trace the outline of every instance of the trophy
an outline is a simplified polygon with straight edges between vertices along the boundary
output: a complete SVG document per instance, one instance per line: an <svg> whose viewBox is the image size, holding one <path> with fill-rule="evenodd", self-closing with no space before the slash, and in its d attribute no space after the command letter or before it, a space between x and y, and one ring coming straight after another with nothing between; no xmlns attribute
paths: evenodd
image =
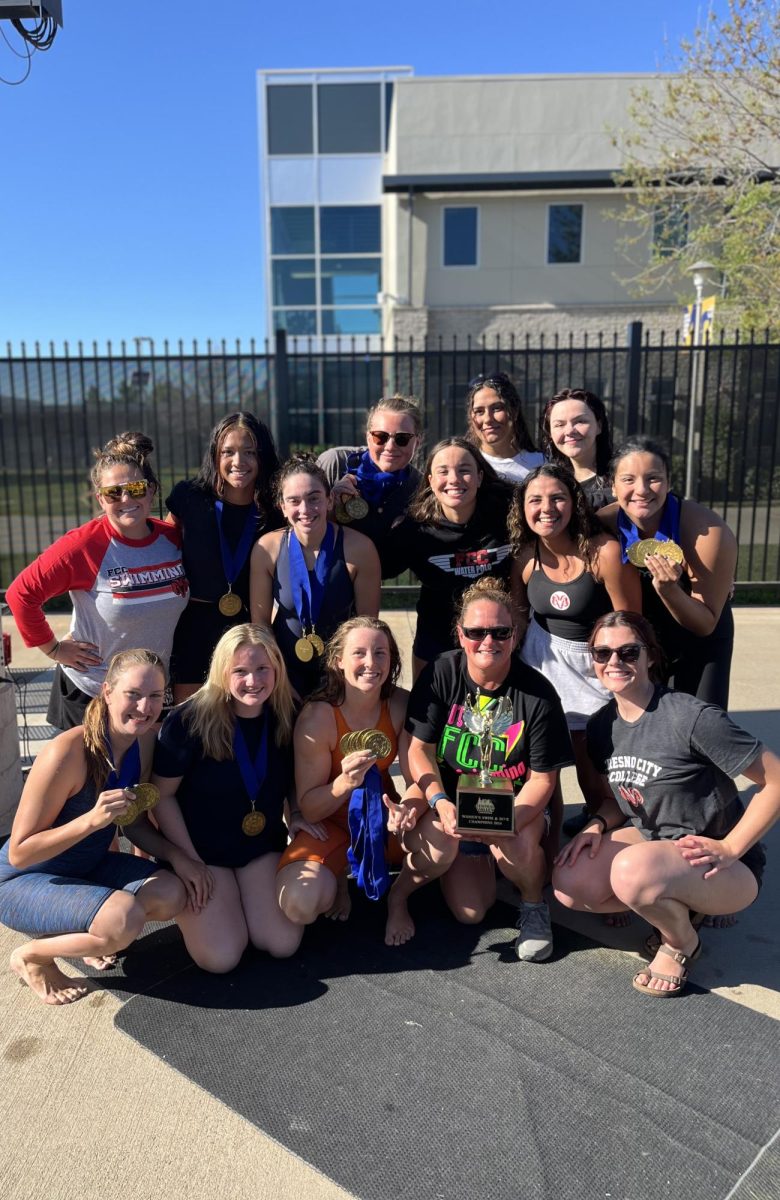
<svg viewBox="0 0 780 1200"><path fill-rule="evenodd" d="M456 798L457 821L456 828L459 833L486 835L497 837L514 835L514 790L511 780L490 775L493 741L493 737L505 733L512 722L513 711L511 701L505 696L480 709L478 695L476 707L470 695L466 701L463 720L467 729L478 736L481 766L478 773L462 774L458 780Z"/></svg>

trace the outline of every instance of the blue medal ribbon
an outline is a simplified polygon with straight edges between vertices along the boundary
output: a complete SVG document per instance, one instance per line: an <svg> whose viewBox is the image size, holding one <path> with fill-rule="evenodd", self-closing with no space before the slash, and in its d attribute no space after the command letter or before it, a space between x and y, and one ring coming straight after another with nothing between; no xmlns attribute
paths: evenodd
<svg viewBox="0 0 780 1200"><path fill-rule="evenodd" d="M361 496L372 506L379 506L387 497L388 492L392 492L404 482L409 476L410 470L409 466L394 472L384 472L375 464L367 450L359 456L358 468L353 472L358 481L358 485Z"/></svg>
<svg viewBox="0 0 780 1200"><path fill-rule="evenodd" d="M366 773L362 786L353 790L348 807L348 822L352 841L347 854L358 885L370 900L379 900L389 888L390 878L385 855L386 830L385 826L381 776L377 765L373 764Z"/></svg>
<svg viewBox="0 0 780 1200"><path fill-rule="evenodd" d="M262 715L262 729L259 746L254 759L251 757L243 731L238 720L236 720L233 739L233 749L250 802L254 807L266 777L268 760L268 720Z"/></svg>
<svg viewBox="0 0 780 1200"><path fill-rule="evenodd" d="M132 743L125 754L119 772L114 765L114 757L110 742L107 736L107 755L111 768L106 783L106 789L118 788L123 789L132 787L140 782L141 765L140 760L140 748L137 740Z"/></svg>
<svg viewBox="0 0 780 1200"><path fill-rule="evenodd" d="M222 500L216 500L215 504L217 527L224 571L229 590L239 574L248 557L254 538L258 513L256 505L252 504L249 508L237 547L233 553L230 549L223 528L223 511L224 505Z"/></svg>
<svg viewBox="0 0 780 1200"><path fill-rule="evenodd" d="M336 533L335 527L329 522L317 556L313 575L308 571L302 548L294 531L290 530L289 541L289 557L290 583L293 604L303 631L314 629L322 606L325 585L334 559L334 549Z"/></svg>
<svg viewBox="0 0 780 1200"><path fill-rule="evenodd" d="M617 516L617 532L620 543L623 563L629 562L627 551L632 544L651 536L660 541L670 540L679 544L680 518L680 501L676 495L669 493L667 497L658 531L651 535L641 532L620 507Z"/></svg>

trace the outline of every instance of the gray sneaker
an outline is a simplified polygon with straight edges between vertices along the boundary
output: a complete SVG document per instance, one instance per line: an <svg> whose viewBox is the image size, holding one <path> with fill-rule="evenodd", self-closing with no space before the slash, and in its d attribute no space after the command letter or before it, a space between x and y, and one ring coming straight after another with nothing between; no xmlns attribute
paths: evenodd
<svg viewBox="0 0 780 1200"><path fill-rule="evenodd" d="M537 903L521 902L516 926L520 932L514 944L515 954L520 961L543 962L553 954L553 942L550 915L548 905L544 901Z"/></svg>

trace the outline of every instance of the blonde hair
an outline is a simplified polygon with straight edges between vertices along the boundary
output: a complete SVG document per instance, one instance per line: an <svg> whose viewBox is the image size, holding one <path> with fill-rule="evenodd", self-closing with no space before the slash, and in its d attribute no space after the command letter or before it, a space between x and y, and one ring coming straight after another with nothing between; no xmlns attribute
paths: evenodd
<svg viewBox="0 0 780 1200"><path fill-rule="evenodd" d="M293 717L293 698L285 665L270 627L264 625L245 623L230 628L222 635L213 652L206 682L187 703L186 720L191 731L201 742L205 755L215 761L234 759L233 740L235 721L228 681L235 654L245 646L260 647L264 649L276 673L275 685L269 701L276 719L276 744L281 746L289 742L292 733Z"/></svg>
<svg viewBox="0 0 780 1200"><path fill-rule="evenodd" d="M90 701L86 708L83 723L83 737L87 768L87 779L94 784L97 793L102 790L112 768L108 755L109 747L109 737L108 706L105 693L113 691L121 675L130 668L137 666L145 666L158 668L165 684L167 676L164 662L157 653L144 649L129 649L115 654L110 660L102 688L99 694Z"/></svg>
<svg viewBox="0 0 780 1200"><path fill-rule="evenodd" d="M505 608L510 618L510 624L514 626L511 595L504 581L485 574L467 588L461 596L454 622L455 630L458 626L463 627L464 619L466 613L471 604L483 601L492 602Z"/></svg>
<svg viewBox="0 0 780 1200"><path fill-rule="evenodd" d="M109 440L102 449L92 451L96 460L91 473L91 482L96 489L100 486L104 470L110 467L119 465L134 466L142 472L144 478L154 487L155 491L159 491L159 482L148 460L154 449L153 441L144 434L136 431L122 433Z"/></svg>

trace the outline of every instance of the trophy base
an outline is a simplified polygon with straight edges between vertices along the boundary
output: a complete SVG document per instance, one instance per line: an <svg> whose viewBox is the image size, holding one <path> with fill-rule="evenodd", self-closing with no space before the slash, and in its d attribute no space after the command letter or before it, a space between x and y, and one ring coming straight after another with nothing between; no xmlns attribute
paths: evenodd
<svg viewBox="0 0 780 1200"><path fill-rule="evenodd" d="M484 784L476 774L464 774L458 780L456 798L456 829L458 833L485 835L492 837L508 837L514 835L514 790L510 780L491 776Z"/></svg>

